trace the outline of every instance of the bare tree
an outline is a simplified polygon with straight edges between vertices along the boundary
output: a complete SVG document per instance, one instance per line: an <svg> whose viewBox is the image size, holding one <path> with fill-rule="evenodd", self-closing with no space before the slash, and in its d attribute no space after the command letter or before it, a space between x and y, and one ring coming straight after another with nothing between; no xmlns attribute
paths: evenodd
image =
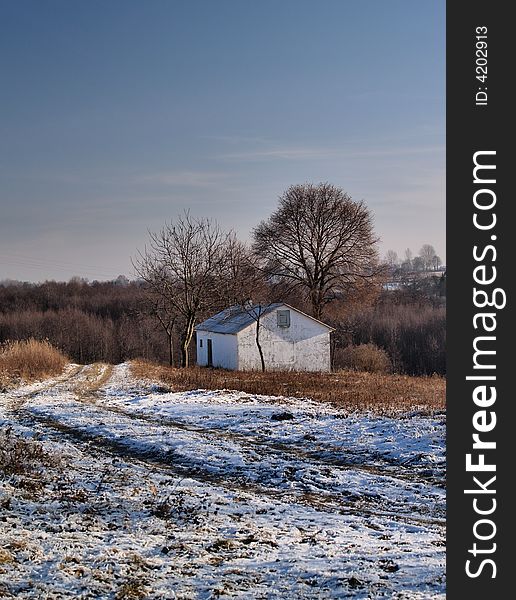
<svg viewBox="0 0 516 600"><path fill-rule="evenodd" d="M138 253L137 259L133 263L136 273L150 286L154 288L163 300L162 309L165 305L169 315L175 314L180 323L181 367L187 367L189 363L189 346L192 339L197 318L215 305L216 300L220 295L218 284L227 269L228 245L232 237L232 233L223 233L216 223L207 219L195 219L187 211L174 222L167 224L157 233L149 232L150 242L144 251Z"/></svg>
<svg viewBox="0 0 516 600"><path fill-rule="evenodd" d="M393 269L398 266L399 262L398 256L396 252L393 250L388 250L385 258L386 262L389 266L392 270Z"/></svg>
<svg viewBox="0 0 516 600"><path fill-rule="evenodd" d="M424 260L420 257L422 256L415 256L412 262L414 271L422 271L425 269L425 265Z"/></svg>
<svg viewBox="0 0 516 600"><path fill-rule="evenodd" d="M424 244L420 250L420 256L424 266L424 270L428 270L433 266L436 256L436 252L433 246L429 244Z"/></svg>
<svg viewBox="0 0 516 600"><path fill-rule="evenodd" d="M413 267L413 257L414 259L413 253L410 248L406 248L406 249L404 253L404 260L401 265L401 267L402 271L407 272L408 272L412 271Z"/></svg>
<svg viewBox="0 0 516 600"><path fill-rule="evenodd" d="M380 270L378 266L377 239L374 235L371 215L363 202L356 202L340 189L327 183L317 185L309 184L291 186L280 198L278 209L254 230L254 251L262 258L264 268L271 276L292 282L304 291L314 317L321 318L326 305L337 297L342 290L354 284L359 280L373 280Z"/></svg>

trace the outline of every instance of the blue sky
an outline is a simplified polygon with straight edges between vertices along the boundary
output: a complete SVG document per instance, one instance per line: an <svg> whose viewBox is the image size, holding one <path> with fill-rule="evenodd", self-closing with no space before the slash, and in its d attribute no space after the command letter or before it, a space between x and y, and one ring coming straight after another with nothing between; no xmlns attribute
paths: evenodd
<svg viewBox="0 0 516 600"><path fill-rule="evenodd" d="M330 181L371 207L383 253L392 248L401 255L407 246L416 253L424 242L433 244L441 257L445 254L445 1L400 0L149 0L47 0L43 1L3 0L0 11L0 277L29 280L66 279L73 275L104 279L131 273L130 257L145 244L148 229L155 230L186 208L196 215L216 218L224 228L234 228L242 239L276 208L278 196L292 183Z"/></svg>

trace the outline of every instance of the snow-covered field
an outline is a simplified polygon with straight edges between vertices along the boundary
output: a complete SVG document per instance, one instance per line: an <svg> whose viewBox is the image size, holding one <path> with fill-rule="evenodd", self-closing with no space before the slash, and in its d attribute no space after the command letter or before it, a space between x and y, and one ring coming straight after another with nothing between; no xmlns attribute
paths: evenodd
<svg viewBox="0 0 516 600"><path fill-rule="evenodd" d="M114 367L70 366L61 378L18 388L1 396L0 421L4 442L14 435L33 440L59 463L38 465L36 460L25 473L0 473L0 598L201 598L444 598L445 489L444 416L424 417L416 414L390 418L346 412L306 400L251 395L241 392L200 390L170 394L151 382L133 379L127 363Z"/></svg>

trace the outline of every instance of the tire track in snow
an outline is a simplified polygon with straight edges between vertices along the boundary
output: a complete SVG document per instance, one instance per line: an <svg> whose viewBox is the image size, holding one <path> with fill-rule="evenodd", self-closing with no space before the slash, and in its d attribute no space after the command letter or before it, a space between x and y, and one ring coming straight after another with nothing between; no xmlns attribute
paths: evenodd
<svg viewBox="0 0 516 600"><path fill-rule="evenodd" d="M47 383L43 382L41 386L27 392L23 392L23 385L21 393L16 390L11 390L4 394L4 395L8 402L8 406L15 408L22 406L26 401L52 389L59 389L60 386L75 382L74 381L87 373L91 365L73 365L71 371L60 376Z"/></svg>
<svg viewBox="0 0 516 600"><path fill-rule="evenodd" d="M136 421L144 421L158 425L198 434L207 437L223 438L229 441L236 442L242 447L246 447L254 452L258 447L282 457L289 456L294 458L349 470L359 470L375 475L386 476L414 483L431 484L444 490L445 485L440 479L434 476L426 476L416 472L407 465L394 461L386 461L383 457L375 459L387 463L383 465L353 461L340 456L336 456L334 451L321 447L317 450L308 450L291 443L286 444L278 441L270 441L265 438L252 435L248 435L216 428L201 427L165 417L157 417L140 412L131 412L120 408L99 403L95 397L80 398L80 400L95 406L104 411L122 415Z"/></svg>
<svg viewBox="0 0 516 600"><path fill-rule="evenodd" d="M98 403L94 394L84 394L84 390L96 390L95 378L103 379L105 372L90 365L80 369L63 380L31 393L30 398L42 395L48 406L48 401L58 397L58 393L72 395L71 400L88 406L90 415L82 414L89 423L101 420L99 425L105 425L102 421L103 416L116 414L119 430L124 432L124 437L113 438L113 430L106 436L77 423L70 425L48 412L16 407L15 411L24 423L33 427L38 425L64 435L78 442L94 446L126 460L137 460L168 471L180 476L214 484L232 490L247 491L277 499L287 499L324 510L333 510L389 517L411 523L443 525L442 519L421 515L406 512L400 511L399 502L364 494L350 494L346 496L345 492L336 490L332 493L302 489L280 489L254 481L241 472L229 472L229 464L220 473L180 456L172 451L167 454L150 444L145 448L131 437L131 421L142 425L151 424L151 429L164 428L161 420L147 418ZM257 443L267 453L260 458L279 460L289 466L285 458L307 461L316 461L321 457L311 452L292 452L292 448L279 443ZM217 429L206 429L179 422L166 423L169 429L182 430L203 438L207 443L213 445L214 437L218 447L227 453L220 441L221 431ZM370 474L392 479L390 474L376 468L362 465L335 465L332 460L330 467L352 471L363 470ZM247 445L247 459L250 452L256 456L255 440L250 441L245 435L230 433L227 437L240 446ZM398 511L373 508L380 502L397 505ZM254 458L251 454L251 467ZM309 462L307 467L314 466Z"/></svg>
<svg viewBox="0 0 516 600"><path fill-rule="evenodd" d="M103 385L98 387L89 397L83 397L78 400L97 406L99 409L122 415L137 421L143 421L201 435L207 438L222 438L254 452L259 448L282 457L289 456L298 460L351 470L359 470L370 474L390 477L413 483L429 484L441 489L445 489L445 483L442 477L418 472L414 465L405 463L383 456L374 456L370 462L366 461L364 455L355 453L356 459L348 458L337 454L336 449L320 446L315 451L301 447L295 443L284 443L276 440L272 441L263 436L250 435L215 427L204 427L168 417L156 416L148 413L131 411L99 401L102 392L102 388L108 385L110 381L106 381Z"/></svg>
<svg viewBox="0 0 516 600"><path fill-rule="evenodd" d="M197 466L171 461L174 456L167 456L158 450L141 449L132 445L126 441L122 441L96 434L92 432L67 425L46 415L31 412L20 408L16 421L20 424L44 433L53 432L52 438L59 442L63 435L69 440L80 444L91 455L95 450L136 465L149 468L186 479L190 479L202 484L207 483L233 492L238 491L243 493L266 497L271 500L299 504L311 507L322 512L335 512L363 517L380 517L409 525L434 527L444 531L445 519L379 509L369 508L363 504L355 505L342 493L338 498L336 494L331 495L305 491L297 494L294 490L274 489L249 481L243 481L230 476L226 473L215 473ZM372 503L375 498L368 498ZM368 501L367 497L361 500Z"/></svg>

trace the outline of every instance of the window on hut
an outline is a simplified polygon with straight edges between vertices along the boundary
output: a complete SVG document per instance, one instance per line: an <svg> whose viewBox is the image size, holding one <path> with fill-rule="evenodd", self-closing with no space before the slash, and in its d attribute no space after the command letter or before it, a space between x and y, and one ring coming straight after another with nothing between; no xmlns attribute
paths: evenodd
<svg viewBox="0 0 516 600"><path fill-rule="evenodd" d="M277 313L277 323L279 327L287 328L290 327L290 310L278 310Z"/></svg>

